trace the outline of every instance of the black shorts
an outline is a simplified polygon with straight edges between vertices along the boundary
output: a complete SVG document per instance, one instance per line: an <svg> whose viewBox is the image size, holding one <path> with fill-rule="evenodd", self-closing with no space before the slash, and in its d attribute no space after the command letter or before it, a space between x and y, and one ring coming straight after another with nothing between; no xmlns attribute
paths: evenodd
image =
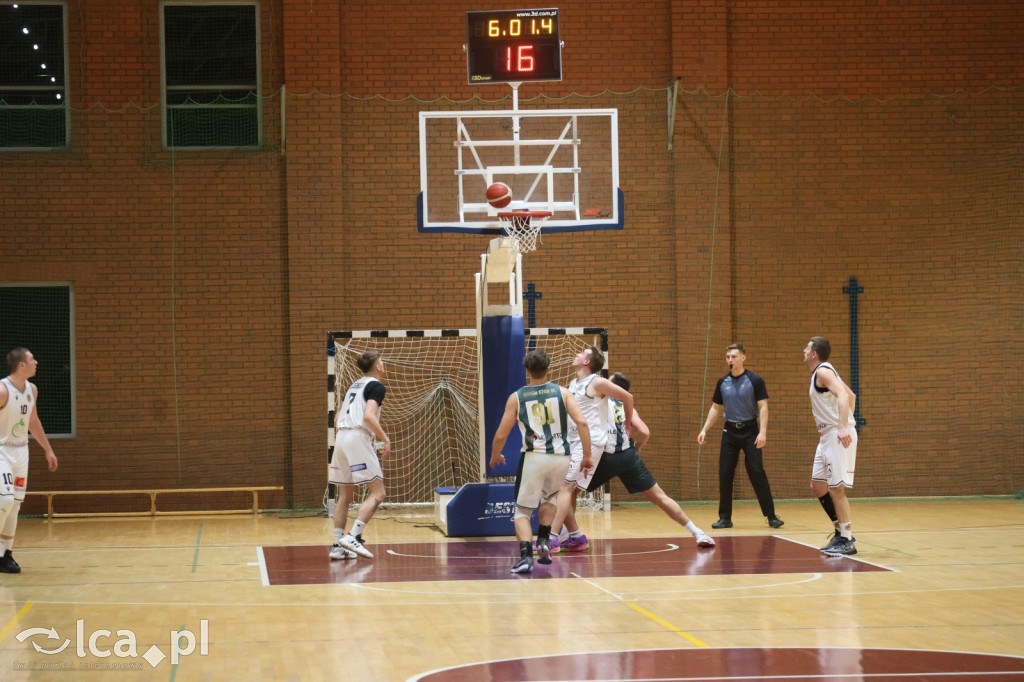
<svg viewBox="0 0 1024 682"><path fill-rule="evenodd" d="M599 462L590 484L587 488L588 492L596 490L612 479L618 477L624 485L629 493L634 494L645 492L656 485L656 481L638 455L636 449L631 447L623 451L618 451L611 454L605 453Z"/></svg>

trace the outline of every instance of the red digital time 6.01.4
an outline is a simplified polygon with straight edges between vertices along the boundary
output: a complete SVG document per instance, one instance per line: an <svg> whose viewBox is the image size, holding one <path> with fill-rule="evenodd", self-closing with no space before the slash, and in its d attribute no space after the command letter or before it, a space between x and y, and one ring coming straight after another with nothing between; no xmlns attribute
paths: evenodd
<svg viewBox="0 0 1024 682"><path fill-rule="evenodd" d="M561 81L561 45L559 34L558 8L540 9L477 11L467 12L467 40L468 78L470 84L533 81Z"/></svg>

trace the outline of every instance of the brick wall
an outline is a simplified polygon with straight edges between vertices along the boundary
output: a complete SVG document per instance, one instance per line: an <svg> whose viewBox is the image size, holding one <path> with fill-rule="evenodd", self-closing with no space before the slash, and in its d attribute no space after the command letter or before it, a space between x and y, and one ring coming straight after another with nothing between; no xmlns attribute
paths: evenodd
<svg viewBox="0 0 1024 682"><path fill-rule="evenodd" d="M618 108L627 226L625 232L551 235L526 262L525 277L545 293L537 312L539 325L592 324L609 327L615 368L632 374L639 407L655 436L643 455L669 493L685 499L717 500L717 438L699 450L695 442L728 342L747 343L750 367L766 377L772 398L767 466L777 497L804 497L814 441L800 350L813 333L832 337L840 373L849 374L849 300L841 289L853 275L865 289L860 299L861 441L857 495L992 494L1021 489L1024 465L1009 453L1021 424L1020 390L1006 369L1019 365L1021 218L1024 51L1018 11L1012 3L819 3L815 5L717 1L609 3L572 1L561 6L564 81L522 86L521 107L561 106ZM264 148L254 152L169 152L161 149L158 4L125 0L102 7L68 2L72 147L67 153L0 153L0 220L19 248L0 276L6 282L70 280L75 286L78 437L54 442L62 467L52 475L33 457L32 489L285 485L289 494L272 504L316 505L324 488L324 331L338 328L472 327L473 279L487 236L421 235L414 229L418 171L417 112L422 109L510 106L507 86L468 86L463 49L466 4L261 2ZM669 86L678 83L669 149Z"/></svg>

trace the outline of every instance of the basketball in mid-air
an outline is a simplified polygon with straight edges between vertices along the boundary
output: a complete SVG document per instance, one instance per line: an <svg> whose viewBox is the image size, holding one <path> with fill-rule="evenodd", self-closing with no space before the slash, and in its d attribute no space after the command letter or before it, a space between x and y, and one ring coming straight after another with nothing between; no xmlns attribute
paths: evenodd
<svg viewBox="0 0 1024 682"><path fill-rule="evenodd" d="M491 206L498 208L502 208L506 207L511 203L512 197L511 189L505 184L500 182L496 182L488 187L486 193L487 200Z"/></svg>

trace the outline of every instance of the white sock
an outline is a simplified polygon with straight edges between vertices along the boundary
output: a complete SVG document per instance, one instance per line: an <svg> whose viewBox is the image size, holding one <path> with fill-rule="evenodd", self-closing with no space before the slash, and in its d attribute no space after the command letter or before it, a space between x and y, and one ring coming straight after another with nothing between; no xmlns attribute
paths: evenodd
<svg viewBox="0 0 1024 682"><path fill-rule="evenodd" d="M366 525L366 523L359 520L356 520L354 523L350 534L355 537L358 537L362 532Z"/></svg>
<svg viewBox="0 0 1024 682"><path fill-rule="evenodd" d="M850 523L843 524L839 524L839 531L841 534L841 536L847 540L852 540L852 533L850 529Z"/></svg>
<svg viewBox="0 0 1024 682"><path fill-rule="evenodd" d="M699 534L704 533L692 520L687 523L685 527L690 533L696 537Z"/></svg>
<svg viewBox="0 0 1024 682"><path fill-rule="evenodd" d="M334 528L334 538L336 543L341 540L341 539L345 534L344 528Z"/></svg>
<svg viewBox="0 0 1024 682"><path fill-rule="evenodd" d="M571 531L568 533L568 537L571 538L576 538L581 536L582 532L578 529L575 531Z"/></svg>

